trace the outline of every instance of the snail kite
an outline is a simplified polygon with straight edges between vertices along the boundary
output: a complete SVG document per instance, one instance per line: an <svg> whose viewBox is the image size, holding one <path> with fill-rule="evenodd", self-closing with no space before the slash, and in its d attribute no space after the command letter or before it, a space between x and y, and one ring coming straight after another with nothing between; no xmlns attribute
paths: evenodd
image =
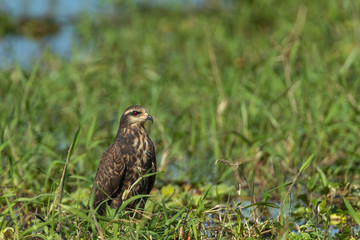
<svg viewBox="0 0 360 240"><path fill-rule="evenodd" d="M126 199L139 194L149 194L155 182L155 174L148 174L156 172L156 159L154 146L144 127L144 123L149 120L153 123L153 119L145 107L137 106L130 106L124 112L121 118L117 134L113 144L102 154L95 179L94 184L94 208L98 208L98 214L105 215L106 204L113 208L119 208ZM127 209L134 209L138 203L140 208L144 208L147 198L140 198L127 205Z"/></svg>

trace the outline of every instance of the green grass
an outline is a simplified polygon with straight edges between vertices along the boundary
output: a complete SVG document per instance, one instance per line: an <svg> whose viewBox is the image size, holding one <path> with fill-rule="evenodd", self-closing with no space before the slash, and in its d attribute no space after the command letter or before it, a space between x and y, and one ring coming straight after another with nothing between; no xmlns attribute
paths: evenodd
<svg viewBox="0 0 360 240"><path fill-rule="evenodd" d="M126 12L118 16L95 18L84 15L76 23L82 44L75 48L71 60L60 59L47 50L28 72L15 65L13 69L0 72L0 158L0 236L19 238L34 236L41 238L58 238L62 234L68 238L94 238L98 236L93 213L83 208L90 200L90 190L101 154L113 141L122 111L129 105L137 104L146 106L155 120L149 131L156 146L159 171L155 187L142 219L134 219L131 212L109 210L107 217L99 218L99 227L103 238L165 239L248 238L310 239L315 237L330 238L330 230L335 227L329 216L344 214L348 218L338 226L345 231L336 236L341 239L355 235L359 215L360 109L360 71L359 50L360 4L355 1L327 1L327 5L316 1L298 1L284 2L260 0L237 3L223 11L213 8L186 10L136 7L128 3ZM317 229L314 211L316 204L321 199ZM281 214L278 219L270 211L278 207ZM252 206L244 209L236 207L240 201L243 207ZM37 218L37 213L45 222Z"/></svg>

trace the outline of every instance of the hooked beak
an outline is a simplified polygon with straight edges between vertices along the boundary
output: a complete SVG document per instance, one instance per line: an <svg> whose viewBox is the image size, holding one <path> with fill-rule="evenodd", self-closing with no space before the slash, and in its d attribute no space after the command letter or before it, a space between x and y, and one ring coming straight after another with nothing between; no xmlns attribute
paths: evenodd
<svg viewBox="0 0 360 240"><path fill-rule="evenodd" d="M151 115L148 115L147 117L147 121L148 120L152 121L150 122L153 123L153 119Z"/></svg>

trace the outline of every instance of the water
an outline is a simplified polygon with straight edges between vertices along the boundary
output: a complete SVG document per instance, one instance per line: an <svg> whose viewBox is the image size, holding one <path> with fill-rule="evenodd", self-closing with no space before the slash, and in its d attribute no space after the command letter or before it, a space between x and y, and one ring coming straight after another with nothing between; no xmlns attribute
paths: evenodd
<svg viewBox="0 0 360 240"><path fill-rule="evenodd" d="M76 34L76 29L74 25L77 17L84 13L93 15L97 15L111 12L112 8L99 0L20 0L0 0L0 14L6 13L14 22L18 22L22 19L26 18L30 19L47 18L52 20L57 24L58 28L56 33L38 38L33 38L27 37L14 33L3 35L0 39L0 69L11 68L17 62L22 68L29 69L33 65L34 61L40 57L44 50L48 49L57 55L63 58L71 58L72 54L72 48L81 44L77 41Z"/></svg>
<svg viewBox="0 0 360 240"><path fill-rule="evenodd" d="M24 0L1 0L0 5L2 10L11 15L18 18L25 16L32 17L38 17L51 16L58 20L63 21L75 16L83 12L96 13L100 12L106 9L106 5L102 3L98 0L53 0L30 0L32 1Z"/></svg>
<svg viewBox="0 0 360 240"><path fill-rule="evenodd" d="M53 36L45 37L39 40L30 39L25 37L10 35L4 36L0 41L0 69L9 68L15 64L19 64L22 68L28 69L32 66L34 61L39 58L44 50L48 48L61 57L68 58L71 56L71 43L73 42L74 34L74 27L70 25L66 25L61 27L59 32Z"/></svg>
<svg viewBox="0 0 360 240"><path fill-rule="evenodd" d="M17 0L0 0L0 14L7 14L15 23L25 18L35 19L38 18L45 18L53 20L58 26L58 32L37 39L26 37L22 35L14 33L8 33L4 36L0 36L0 69L13 68L16 63L22 68L29 69L33 66L34 61L39 58L46 49L63 58L68 59L72 58L72 48L82 46L76 35L76 30L74 24L79 16L85 13L94 18L98 17L102 15L117 14L116 10L111 4L111 0ZM134 3L145 5L149 7L186 7L199 8L206 7L209 1L205 0L154 0L150 1L144 0L135 0ZM226 0L221 2L220 6L227 7L232 4L230 0Z"/></svg>
<svg viewBox="0 0 360 240"><path fill-rule="evenodd" d="M238 208L241 206L241 216L242 214L241 222L243 223L246 221L252 220L254 223L256 220L254 217L254 210L257 206L251 207L246 207L252 204L250 200L243 200ZM298 225L298 226L302 226L307 225L306 220L304 219L297 220L292 216L291 212L295 210L293 206L285 205L284 208L284 216L288 219L285 221L294 223ZM259 225L262 221L276 219L280 209L271 207L266 207L268 212L269 216L257 218ZM327 235L333 238L336 234L340 234L341 231L344 225L330 225L326 230ZM214 218L216 218L216 214L209 214L207 220L203 223L206 229L213 229L211 228L215 223ZM324 233L325 229L325 220L320 218L319 217L319 222L317 230ZM314 227L309 225L306 229L302 229L301 233L302 232L308 232L308 233L316 231ZM348 226L354 233L354 234L358 234L359 230L359 226ZM208 238L212 237L213 232L206 230L204 233ZM281 202L275 200L275 204L280 207ZM220 210L219 214L225 215L225 210ZM294 233L299 233L295 227L292 231ZM313 212L313 216L312 220L314 220L315 216Z"/></svg>

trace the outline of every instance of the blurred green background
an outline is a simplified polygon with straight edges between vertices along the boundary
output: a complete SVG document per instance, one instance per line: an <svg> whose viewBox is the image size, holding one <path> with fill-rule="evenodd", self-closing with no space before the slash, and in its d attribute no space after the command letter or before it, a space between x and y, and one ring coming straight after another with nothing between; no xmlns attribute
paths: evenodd
<svg viewBox="0 0 360 240"><path fill-rule="evenodd" d="M37 41L43 41L44 49L39 57L31 60L27 71L15 64L1 72L1 134L3 143L9 142L2 155L3 177L7 176L5 167L9 161L31 172L29 178L40 182L43 175L38 173L47 169L54 160L65 154L76 129L81 125L83 130L73 171L84 176L93 176L100 154L112 142L122 110L132 104L146 105L157 120L151 128L151 135L155 142L160 166L167 170L172 177L194 181L221 181L228 179L222 168L213 166L216 159L247 162L252 170L262 155L270 169L279 166L285 172L299 167L305 157L315 153L319 165L326 167L335 163L334 171L341 171L344 178L359 158L359 67L358 55L359 47L359 4L355 1L329 1L325 4L312 1L291 2L257 1L228 2L206 1L200 6L187 1L153 5L120 1L108 3L101 11L80 12L69 20L74 27L71 55L58 57L44 39L34 37L29 26L27 35L13 34L13 39L24 37ZM37 16L38 28L49 23L50 14L42 23ZM92 122L96 120L93 133L85 139ZM114 9L106 11L108 4L112 4Z"/></svg>

